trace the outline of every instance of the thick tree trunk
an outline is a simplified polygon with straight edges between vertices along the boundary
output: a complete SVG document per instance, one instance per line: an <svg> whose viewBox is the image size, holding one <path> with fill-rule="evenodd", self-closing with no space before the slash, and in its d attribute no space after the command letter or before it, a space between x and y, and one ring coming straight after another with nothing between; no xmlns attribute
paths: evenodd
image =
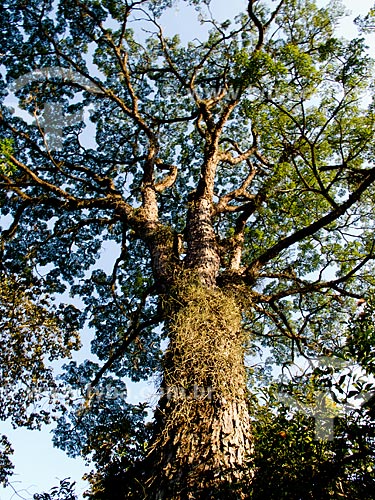
<svg viewBox="0 0 375 500"><path fill-rule="evenodd" d="M170 345L166 354L164 379L162 385L163 393L157 413L158 426L150 457L153 471L146 485L146 498L157 500L166 499L172 500L222 498L246 498L241 492L250 475L246 468L246 460L251 451L251 436L246 394L246 376L244 366L244 340L241 331L241 313L233 297L216 288L208 288L202 284L185 279L177 284L178 290L171 300Z"/></svg>
<svg viewBox="0 0 375 500"><path fill-rule="evenodd" d="M197 200L191 200L189 210L187 227L186 229L188 250L184 265L188 268L194 269L202 283L208 287L214 287L216 284L216 280L220 264L220 258L217 247L216 236L212 224L212 206L211 202L204 198Z"/></svg>
<svg viewBox="0 0 375 500"><path fill-rule="evenodd" d="M244 364L244 339L241 327L241 310L232 294L218 288L216 282L220 267L220 259L212 219L212 197L213 181L210 189L204 184L200 194L194 192L190 198L186 230L187 251L182 270L175 266L172 274L167 271L173 266L167 241L157 229L156 216L146 216L150 222L149 241L155 279L166 284L160 291L163 296L163 306L170 344L165 354L163 380L161 386L162 393L156 413L155 431L150 451L139 482L144 498L149 500L226 499L239 499L247 497L243 492L251 476L246 465L252 446L250 419L247 403L246 376ZM212 174L215 169L207 169Z"/></svg>

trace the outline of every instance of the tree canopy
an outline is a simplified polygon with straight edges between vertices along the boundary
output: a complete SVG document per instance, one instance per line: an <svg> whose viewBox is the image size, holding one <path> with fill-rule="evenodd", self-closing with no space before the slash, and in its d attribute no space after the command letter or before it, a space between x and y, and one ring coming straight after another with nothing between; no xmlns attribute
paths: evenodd
<svg viewBox="0 0 375 500"><path fill-rule="evenodd" d="M220 23L211 15L210 1L183 1L195 10L208 36L185 43L163 31L163 15L181 1L47 0L4 0L1 15L0 209L2 214L0 249L1 418L32 429L55 419L54 443L72 456L83 455L96 465L90 476L92 499L142 498L370 498L374 487L374 409L370 376L374 374L373 340L375 147L374 69L363 36L346 41L334 31L345 10L338 1L319 8L314 0L247 1L237 18ZM126 376L134 381L158 379L160 399L153 422L147 422L147 403L136 405L126 402ZM11 472L11 447L5 436L0 441L0 479L5 485ZM90 358L79 365L73 354L92 337ZM219 474L205 470L202 464L220 461ZM371 29L372 12L358 23L366 30ZM57 379L53 369L62 358L66 363ZM71 486L63 481L61 495L72 496ZM193 435L209 437L211 444L200 445ZM17 110L8 106L11 94L17 99ZM325 439L316 438L318 420ZM333 440L328 426L335 421ZM153 493L159 477L162 487Z"/></svg>

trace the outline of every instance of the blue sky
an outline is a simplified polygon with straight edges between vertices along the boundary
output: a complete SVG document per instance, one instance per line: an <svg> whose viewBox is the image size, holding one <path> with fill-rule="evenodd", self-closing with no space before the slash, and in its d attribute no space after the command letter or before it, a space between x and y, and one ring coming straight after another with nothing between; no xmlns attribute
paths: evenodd
<svg viewBox="0 0 375 500"><path fill-rule="evenodd" d="M35 492L47 491L52 487L58 484L59 480L69 477L73 478L77 483L77 493L81 496L85 488L85 483L80 480L81 476L91 469L81 460L68 458L63 451L53 448L51 441L50 428L44 428L41 432L18 429L14 430L6 423L1 423L0 433L8 436L12 443L15 450L13 461L16 467L14 475L11 480L13 488L0 489L0 500L16 500L20 498L29 500ZM178 9L173 9L165 16L164 23L168 34L179 33L183 41L190 39L194 36L199 37L202 33L198 24L193 24L191 14L185 6ZM245 8L247 4L247 0L212 0L212 12L217 19L223 20L236 14ZM374 0L345 0L344 4L352 11L354 17L360 14L365 14L374 4ZM152 390L149 386L131 384L128 389L131 402L138 402L151 394ZM350 19L346 19L341 26L341 33L349 38L355 36L357 32ZM369 42L375 48L375 35L370 37ZM318 0L319 5L327 5L327 0Z"/></svg>

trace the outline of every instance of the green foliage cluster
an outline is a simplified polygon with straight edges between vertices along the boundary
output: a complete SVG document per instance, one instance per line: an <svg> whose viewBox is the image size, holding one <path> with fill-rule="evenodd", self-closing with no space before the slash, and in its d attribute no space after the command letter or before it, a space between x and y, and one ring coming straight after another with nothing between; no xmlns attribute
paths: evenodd
<svg viewBox="0 0 375 500"><path fill-rule="evenodd" d="M285 373L270 383L266 381L263 373L254 377L259 388L253 392L252 402L254 425L255 451L252 464L256 471L255 481L249 498L292 499L323 499L340 498L357 499L372 499L375 480L375 444L374 397L375 385L373 380L374 352L372 339L374 332L373 310L374 298L370 295L366 300L360 300L356 310L345 324L345 343L341 349L324 358L324 363L309 366L306 360L299 358L295 366L304 366L293 372L293 365L289 366L289 375L285 377ZM326 401L321 415L333 424L334 435L329 439L322 439L316 431L324 431L324 420L319 421L319 406L323 402L318 400L322 395ZM264 383L258 384L263 377Z"/></svg>
<svg viewBox="0 0 375 500"><path fill-rule="evenodd" d="M12 153L12 147L13 141L10 139L5 139L2 141L0 141L0 170L3 174L7 175L11 175L15 172L16 168L9 160L10 156Z"/></svg>
<svg viewBox="0 0 375 500"><path fill-rule="evenodd" d="M368 374L375 375L375 331L374 326L375 322L374 309L375 302L373 292L359 305L359 310L356 315L352 318L350 325L348 341L348 349L353 358L358 360L361 365L366 371Z"/></svg>
<svg viewBox="0 0 375 500"><path fill-rule="evenodd" d="M51 365L55 361L69 357L81 346L78 331L79 323L76 309L72 306L51 307L49 297L42 294L39 286L31 280L0 272L0 338L2 346L0 357L1 390L0 395L1 405L0 418L4 420L9 418L15 426L21 425L31 429L40 428L41 424L49 422L51 417L51 411L56 411L55 406L60 408L59 394L60 390L58 382L55 381ZM55 403L54 394L59 401Z"/></svg>
<svg viewBox="0 0 375 500"><path fill-rule="evenodd" d="M74 487L75 483L70 481L69 478L67 478L60 481L59 487L55 487L51 489L50 493L35 494L33 497L34 500L77 500L77 497L74 492Z"/></svg>
<svg viewBox="0 0 375 500"><path fill-rule="evenodd" d="M344 498L353 499L372 499L374 484L374 438L375 430L373 420L362 410L354 411L345 417L337 417L334 422L335 426L335 436L333 441L324 441L315 439L314 418L298 412L293 414L288 407L281 405L271 397L268 402L273 400L274 406L263 405L256 414L257 419L254 427L256 448L252 464L257 471L249 498L260 499L264 498L277 499L335 499Z"/></svg>

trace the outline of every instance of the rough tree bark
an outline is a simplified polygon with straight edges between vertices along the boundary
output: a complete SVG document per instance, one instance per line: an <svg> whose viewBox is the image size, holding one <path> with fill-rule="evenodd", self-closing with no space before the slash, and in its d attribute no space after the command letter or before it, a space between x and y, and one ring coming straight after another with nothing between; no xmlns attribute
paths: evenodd
<svg viewBox="0 0 375 500"><path fill-rule="evenodd" d="M168 299L173 302L169 324L170 342L165 358L164 368L163 393L157 412L157 430L150 455L153 466L152 474L147 485L147 499L179 499L244 498L236 488L236 483L247 481L246 461L251 451L251 440L250 421L246 398L246 376L243 361L243 337L241 333L241 314L234 298L215 287L208 287L199 282L193 282L191 278L179 282L176 294Z"/></svg>
<svg viewBox="0 0 375 500"><path fill-rule="evenodd" d="M183 268L166 257L171 255L167 242L162 235L150 237L150 248L155 276L160 283L169 284L160 288L166 327L169 338L169 346L165 354L163 380L161 386L161 397L156 413L155 433L148 460L149 468L143 475L145 498L158 500L171 499L245 498L236 486L249 480L249 469L245 466L252 447L244 362L244 338L241 332L241 309L234 295L228 290L221 289L216 285L221 261L212 222L212 202L213 182L207 183L207 174L204 189L192 193L187 220L186 238L187 250ZM216 167L212 163L210 175ZM160 262L169 263L160 267Z"/></svg>

